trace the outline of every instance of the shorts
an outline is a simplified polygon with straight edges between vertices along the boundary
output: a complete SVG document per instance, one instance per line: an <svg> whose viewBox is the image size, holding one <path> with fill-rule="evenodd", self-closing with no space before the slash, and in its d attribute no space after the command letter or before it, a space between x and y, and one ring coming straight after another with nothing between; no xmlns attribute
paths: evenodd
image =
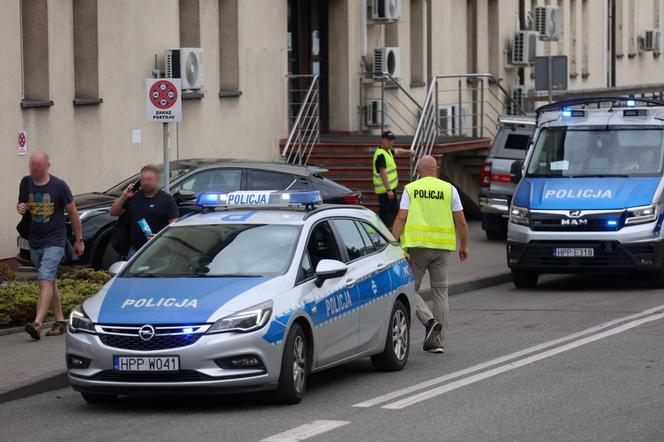
<svg viewBox="0 0 664 442"><path fill-rule="evenodd" d="M64 256L65 251L63 247L51 246L39 249L31 248L30 251L31 260L33 264L38 270L37 280L55 281L57 277L57 273L58 267Z"/></svg>

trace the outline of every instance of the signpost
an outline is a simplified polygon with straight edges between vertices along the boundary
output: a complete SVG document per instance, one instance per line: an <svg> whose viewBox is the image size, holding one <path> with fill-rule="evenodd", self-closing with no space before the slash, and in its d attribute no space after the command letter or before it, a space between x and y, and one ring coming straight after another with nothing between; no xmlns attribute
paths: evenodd
<svg viewBox="0 0 664 442"><path fill-rule="evenodd" d="M567 90L568 84L568 63L567 56L539 56L535 58L535 89L538 91L548 91L548 98L550 103L552 100L553 91L562 91Z"/></svg>
<svg viewBox="0 0 664 442"><path fill-rule="evenodd" d="M178 123L182 121L181 79L162 78L158 79L146 79L147 119L150 122L162 123L163 131L163 189L168 192L170 172L169 167L169 152L170 138L169 123L172 122Z"/></svg>
<svg viewBox="0 0 664 442"><path fill-rule="evenodd" d="M27 135L25 131L22 130L18 132L18 147L17 154L21 156L27 155L28 153L27 142Z"/></svg>

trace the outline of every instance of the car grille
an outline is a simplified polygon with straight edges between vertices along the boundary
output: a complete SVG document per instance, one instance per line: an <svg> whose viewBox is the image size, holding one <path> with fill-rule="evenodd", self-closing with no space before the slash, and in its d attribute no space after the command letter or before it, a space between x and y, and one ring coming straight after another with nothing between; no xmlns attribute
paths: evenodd
<svg viewBox="0 0 664 442"><path fill-rule="evenodd" d="M210 377L194 370L183 370L171 372L125 372L109 370L105 370L96 374L93 379L101 381L118 382L190 382L208 380Z"/></svg>
<svg viewBox="0 0 664 442"><path fill-rule="evenodd" d="M152 351L176 348L187 346L195 343L205 332L210 326L206 324L195 325L154 326L154 336L150 339L145 339L139 336L139 331L143 326L96 325L99 338L104 345L111 347L129 350L144 351Z"/></svg>
<svg viewBox="0 0 664 442"><path fill-rule="evenodd" d="M531 214L531 227L533 231L615 231L620 230L624 224L624 212L609 212L582 214L577 217L568 216L569 211L562 211L559 213L546 213L533 211Z"/></svg>

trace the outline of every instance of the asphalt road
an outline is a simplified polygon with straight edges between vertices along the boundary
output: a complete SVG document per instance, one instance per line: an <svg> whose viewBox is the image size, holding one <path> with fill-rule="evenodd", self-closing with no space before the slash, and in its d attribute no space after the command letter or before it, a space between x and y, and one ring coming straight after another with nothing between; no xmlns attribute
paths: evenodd
<svg viewBox="0 0 664 442"><path fill-rule="evenodd" d="M64 389L0 405L0 438L5 441L60 440L229 440L297 440L313 433L312 441L424 440L477 441L547 440L592 441L664 441L664 291L649 289L631 277L546 277L536 290L520 291L507 284L452 297L448 347L444 356L421 352L423 329L414 323L411 357L405 370L398 373L375 373L367 359L312 376L306 399L297 406L277 406L263 395L152 399L122 399L110 406L89 406L74 391Z"/></svg>

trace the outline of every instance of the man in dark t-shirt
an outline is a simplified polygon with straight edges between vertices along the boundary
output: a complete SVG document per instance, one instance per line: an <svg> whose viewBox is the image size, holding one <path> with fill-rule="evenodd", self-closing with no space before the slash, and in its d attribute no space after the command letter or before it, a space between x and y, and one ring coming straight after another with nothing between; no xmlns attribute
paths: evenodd
<svg viewBox="0 0 664 442"><path fill-rule="evenodd" d="M47 153L38 151L32 154L29 159L30 174L22 179L19 189L17 208L18 213L29 218L28 239L32 264L38 269L38 282L40 290L34 322L26 324L25 330L35 340L40 339L43 320L51 305L56 320L47 336L61 335L66 332L66 322L63 315L56 279L58 267L65 253L67 234L65 219L65 211L69 216L75 240L74 245L75 253L80 256L84 251L80 219L69 187L65 182L49 173L50 163Z"/></svg>
<svg viewBox="0 0 664 442"><path fill-rule="evenodd" d="M161 171L157 166L147 165L142 168L140 176L140 189L135 189L134 184L130 184L123 192L121 196L114 201L110 211L111 215L118 216L127 211L129 227L130 245L128 256L130 259L135 252L167 225L175 221L179 216L178 207L172 196L166 192L160 189L160 179ZM144 222L150 229L144 230L145 224L141 226Z"/></svg>

